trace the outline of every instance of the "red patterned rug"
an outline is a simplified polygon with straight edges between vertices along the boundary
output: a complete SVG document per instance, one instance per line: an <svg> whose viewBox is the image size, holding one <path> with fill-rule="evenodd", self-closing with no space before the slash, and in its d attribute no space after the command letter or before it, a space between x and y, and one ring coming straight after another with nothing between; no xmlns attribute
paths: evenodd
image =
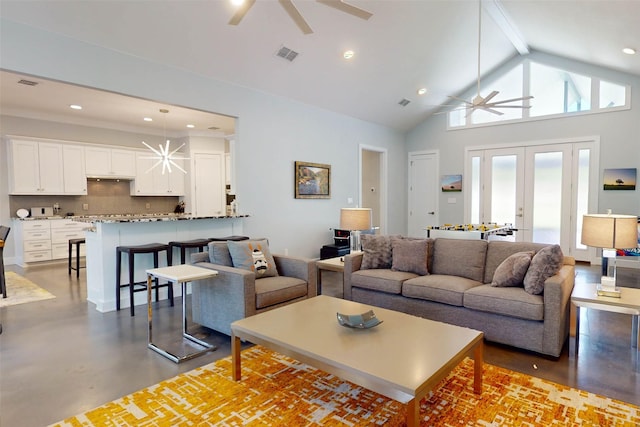
<svg viewBox="0 0 640 427"><path fill-rule="evenodd" d="M374 425L400 426L405 424L405 405L259 346L255 346L242 353L242 381L236 382L231 379L231 359L226 358L183 374L55 424L59 426L366 426ZM485 364L483 392L480 396L473 393L473 362L466 358L421 404L421 426L640 426L640 407L564 386L490 365Z"/></svg>

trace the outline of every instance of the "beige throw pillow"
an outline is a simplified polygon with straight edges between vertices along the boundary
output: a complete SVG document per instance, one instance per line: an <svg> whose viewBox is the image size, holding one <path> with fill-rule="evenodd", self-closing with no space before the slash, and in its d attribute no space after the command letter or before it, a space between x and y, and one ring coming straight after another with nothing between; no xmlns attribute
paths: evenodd
<svg viewBox="0 0 640 427"><path fill-rule="evenodd" d="M523 286L523 281L530 265L534 252L535 251L527 251L525 252L518 252L513 254L508 257L496 268L491 285L495 287L512 287Z"/></svg>
<svg viewBox="0 0 640 427"><path fill-rule="evenodd" d="M372 235L366 234L361 236L361 242L364 254L361 266L361 269L387 269L391 267L392 263L392 249L391 240L394 236L382 235Z"/></svg>
<svg viewBox="0 0 640 427"><path fill-rule="evenodd" d="M405 239L392 239L392 270L414 273L420 275L429 275L427 266L428 254L428 241L424 239L409 240Z"/></svg>
<svg viewBox="0 0 640 427"><path fill-rule="evenodd" d="M548 278L553 276L559 271L563 264L564 259L562 251L559 245L552 245L543 248L534 255L524 279L524 283L525 291L531 294L536 295L542 294L544 289L544 283Z"/></svg>

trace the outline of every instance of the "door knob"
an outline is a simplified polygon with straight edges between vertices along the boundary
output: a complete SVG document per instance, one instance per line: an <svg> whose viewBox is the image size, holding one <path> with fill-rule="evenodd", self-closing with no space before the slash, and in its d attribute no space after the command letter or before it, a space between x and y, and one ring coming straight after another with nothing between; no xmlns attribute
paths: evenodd
<svg viewBox="0 0 640 427"><path fill-rule="evenodd" d="M434 215L436 213L433 211L427 213L430 215Z"/></svg>

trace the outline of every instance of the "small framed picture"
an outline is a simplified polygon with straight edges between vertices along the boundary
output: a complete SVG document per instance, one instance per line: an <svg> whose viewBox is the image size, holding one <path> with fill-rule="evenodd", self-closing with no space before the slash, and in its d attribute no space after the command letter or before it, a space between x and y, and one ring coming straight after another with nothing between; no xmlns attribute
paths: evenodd
<svg viewBox="0 0 640 427"><path fill-rule="evenodd" d="M441 186L443 192L462 192L462 175L443 175L441 178Z"/></svg>
<svg viewBox="0 0 640 427"><path fill-rule="evenodd" d="M636 190L637 168L617 168L615 169L604 169L603 186L604 190Z"/></svg>
<svg viewBox="0 0 640 427"><path fill-rule="evenodd" d="M294 176L295 198L300 199L326 199L330 198L330 182L331 166L326 164L312 163L309 162L295 161Z"/></svg>

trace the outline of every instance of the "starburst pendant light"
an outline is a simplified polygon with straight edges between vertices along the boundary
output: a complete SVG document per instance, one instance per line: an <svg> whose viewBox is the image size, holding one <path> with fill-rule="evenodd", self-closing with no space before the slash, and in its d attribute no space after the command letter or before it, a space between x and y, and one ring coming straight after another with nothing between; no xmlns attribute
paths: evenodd
<svg viewBox="0 0 640 427"><path fill-rule="evenodd" d="M146 173L150 172L158 166L162 165L162 174L164 175L165 171L172 172L172 166L173 166L186 174L186 170L174 161L177 160L185 160L185 157L179 157L175 155L185 145L184 143L174 150L170 152L170 140L166 138L166 117L165 115L164 126L164 135L165 145L159 144L159 150L152 147L144 141L141 142L155 154L155 156L146 158L157 160L152 167L147 170ZM160 113L166 114L170 111L166 109L159 109Z"/></svg>

